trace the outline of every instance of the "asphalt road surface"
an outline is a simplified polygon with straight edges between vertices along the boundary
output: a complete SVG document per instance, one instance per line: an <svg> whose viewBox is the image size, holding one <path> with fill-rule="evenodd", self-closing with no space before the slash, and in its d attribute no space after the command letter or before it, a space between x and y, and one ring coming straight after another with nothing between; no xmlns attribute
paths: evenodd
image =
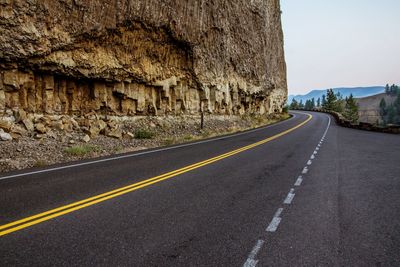
<svg viewBox="0 0 400 267"><path fill-rule="evenodd" d="M185 145L75 163L0 175L0 266L262 266L400 266L400 136L347 129L337 126L328 115L317 113L295 113L293 118L275 125L241 134Z"/></svg>

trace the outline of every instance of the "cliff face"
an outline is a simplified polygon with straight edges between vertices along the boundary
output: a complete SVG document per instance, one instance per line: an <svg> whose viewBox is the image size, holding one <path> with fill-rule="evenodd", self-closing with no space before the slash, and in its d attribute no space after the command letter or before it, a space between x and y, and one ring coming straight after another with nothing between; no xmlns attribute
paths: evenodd
<svg viewBox="0 0 400 267"><path fill-rule="evenodd" d="M280 111L287 94L286 77L279 0L84 0L1 0L0 5L0 114L13 109L23 109L29 113L68 114L80 115L91 112L121 115L195 114L202 110L215 114L269 113Z"/></svg>

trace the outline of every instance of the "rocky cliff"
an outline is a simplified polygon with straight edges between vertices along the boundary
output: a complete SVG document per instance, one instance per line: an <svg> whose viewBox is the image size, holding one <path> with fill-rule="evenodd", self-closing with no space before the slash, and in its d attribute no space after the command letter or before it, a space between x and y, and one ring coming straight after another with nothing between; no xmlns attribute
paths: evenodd
<svg viewBox="0 0 400 267"><path fill-rule="evenodd" d="M6 114L21 108L28 113L62 115L83 115L88 113L122 115L195 114L202 110L214 114L273 113L281 110L287 95L286 77L279 0L58 0L0 0L0 114Z"/></svg>

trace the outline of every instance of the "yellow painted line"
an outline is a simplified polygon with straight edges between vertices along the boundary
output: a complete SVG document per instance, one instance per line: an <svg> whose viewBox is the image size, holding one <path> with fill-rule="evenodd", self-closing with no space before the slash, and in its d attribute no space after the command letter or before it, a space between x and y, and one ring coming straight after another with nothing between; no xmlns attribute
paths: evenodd
<svg viewBox="0 0 400 267"><path fill-rule="evenodd" d="M40 223L89 206L108 200L151 185L175 177L179 175L199 168L213 163L253 148L271 141L289 133L301 127L307 123L312 119L312 115L306 114L308 117L305 121L291 128L273 136L252 144L243 147L223 154L185 167L157 176L147 179L143 181L126 186L85 199L41 213L28 217L0 226L0 237L8 234Z"/></svg>

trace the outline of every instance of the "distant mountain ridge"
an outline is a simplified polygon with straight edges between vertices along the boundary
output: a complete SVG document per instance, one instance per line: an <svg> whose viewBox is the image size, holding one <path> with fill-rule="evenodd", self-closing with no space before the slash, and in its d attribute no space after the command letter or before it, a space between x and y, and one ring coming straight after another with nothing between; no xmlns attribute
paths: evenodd
<svg viewBox="0 0 400 267"><path fill-rule="evenodd" d="M369 96L379 94L384 92L385 88L384 86L372 86L370 87L352 87L347 88L345 87L337 88L333 88L334 93L340 92L340 93L343 97L350 96L351 93L356 98L360 98ZM290 104L294 98L298 101L303 101L304 104L307 100L314 98L316 102L318 98L323 98L321 97L325 94L326 96L326 89L322 90L313 90L310 92L304 95L289 95L288 98L288 102Z"/></svg>

